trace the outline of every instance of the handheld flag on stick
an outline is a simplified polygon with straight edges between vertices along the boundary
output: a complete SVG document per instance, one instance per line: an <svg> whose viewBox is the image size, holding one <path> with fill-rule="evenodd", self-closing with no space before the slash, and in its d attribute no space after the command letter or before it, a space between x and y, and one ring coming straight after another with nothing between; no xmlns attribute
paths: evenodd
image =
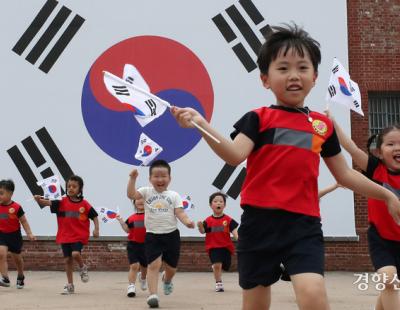
<svg viewBox="0 0 400 310"><path fill-rule="evenodd" d="M99 207L97 211L98 211L100 219L103 223L106 223L111 222L115 220L119 213L119 209L118 206L116 211L110 209L106 207Z"/></svg>
<svg viewBox="0 0 400 310"><path fill-rule="evenodd" d="M124 78L126 74L126 81L106 71L103 71L104 75L104 82L108 91L122 103L129 105L135 114L135 116L139 123L143 127L164 113L166 108L171 108L171 104L168 102L151 93L147 84L136 68L131 65L126 65L124 69ZM220 141L210 133L196 123L192 119L191 123L199 130L207 135L216 142L220 144Z"/></svg>
<svg viewBox="0 0 400 310"><path fill-rule="evenodd" d="M41 186L44 192L43 197L44 199L53 200L61 200L62 196L61 191L61 187L60 182L58 176L55 176L55 175L50 177L43 180L37 182L37 185Z"/></svg>
<svg viewBox="0 0 400 310"><path fill-rule="evenodd" d="M166 105L151 97L143 90L143 92L139 91L137 87L127 82L133 80L132 76L135 71L132 67L125 68L125 72L127 81L124 80L108 72L104 72L104 82L108 91L123 104L129 106L129 109L133 111L135 117L141 126L143 127L162 115L165 111L167 107ZM147 84L142 84L142 86L146 86Z"/></svg>
<svg viewBox="0 0 400 310"><path fill-rule="evenodd" d="M146 166L160 154L163 150L163 148L156 143L143 133L142 132L139 139L139 143L137 151L135 155L135 158L141 161L143 166Z"/></svg>
<svg viewBox="0 0 400 310"><path fill-rule="evenodd" d="M341 104L346 106L350 109L354 111L363 116L364 116L361 106L361 96L358 84L350 79L350 75L348 73L339 61L335 57L328 87L326 98L327 101Z"/></svg>
<svg viewBox="0 0 400 310"><path fill-rule="evenodd" d="M194 210L194 206L195 207L191 200L191 197L187 195L183 195L185 196L181 196L183 208L185 212L186 212Z"/></svg>

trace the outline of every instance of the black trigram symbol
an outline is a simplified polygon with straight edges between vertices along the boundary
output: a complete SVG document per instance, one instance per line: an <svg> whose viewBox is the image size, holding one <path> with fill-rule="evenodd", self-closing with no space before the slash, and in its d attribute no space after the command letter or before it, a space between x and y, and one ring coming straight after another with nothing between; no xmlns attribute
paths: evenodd
<svg viewBox="0 0 400 310"><path fill-rule="evenodd" d="M125 86L114 86L113 84L112 88L114 89L116 95L121 95L130 96L130 94L128 88Z"/></svg>
<svg viewBox="0 0 400 310"><path fill-rule="evenodd" d="M151 115L149 116L155 116L156 114L156 106L157 106L155 101L152 99L150 99L145 101L146 104L150 110L151 111Z"/></svg>
<svg viewBox="0 0 400 310"><path fill-rule="evenodd" d="M360 108L358 107L360 106L357 100L354 100L353 103L356 108Z"/></svg>
<svg viewBox="0 0 400 310"><path fill-rule="evenodd" d="M134 78L129 76L124 80L127 82L131 84L135 83L134 82Z"/></svg>
<svg viewBox="0 0 400 310"><path fill-rule="evenodd" d="M268 25L261 26L264 18L251 0L238 0L241 6L250 18L254 24L253 27L257 29L253 30L251 25L246 20L235 5L228 7L225 11L229 17L246 41L253 53L253 57L249 53L241 42L233 42L239 40L236 34L222 14L223 13L218 14L212 18L212 20L228 43L232 43L232 49L247 71L250 72L257 68L256 62L252 58L258 55L259 50L262 44L256 34L259 31L264 37L272 31L271 27Z"/></svg>
<svg viewBox="0 0 400 310"><path fill-rule="evenodd" d="M337 73L339 71L339 67L337 64L332 70L333 74Z"/></svg>
<svg viewBox="0 0 400 310"><path fill-rule="evenodd" d="M349 87L351 92L355 92L355 90L353 86L352 87L351 79L349 82Z"/></svg>
<svg viewBox="0 0 400 310"><path fill-rule="evenodd" d="M228 181L236 169L236 167L225 164L215 179L212 184L214 186L220 190L222 190L228 182ZM227 191L226 194L234 199L235 199L239 196L241 189L243 183L246 175L246 168L242 167L242 168Z"/></svg>
<svg viewBox="0 0 400 310"><path fill-rule="evenodd" d="M332 97L336 95L336 87L335 89L334 85L330 85L328 88L328 90L330 97Z"/></svg>
<svg viewBox="0 0 400 310"><path fill-rule="evenodd" d="M45 73L48 73L77 32L85 21L85 19L78 15L75 15L70 23L59 37L40 65L39 64L39 69ZM38 59L59 31L71 13L71 10L64 6L63 5L47 28L28 54L25 59L32 64L35 64ZM48 0L41 9L27 29L12 49L16 54L21 55L43 26L59 2L55 0Z"/></svg>
<svg viewBox="0 0 400 310"><path fill-rule="evenodd" d="M57 146L45 127L44 127L35 132L37 137L64 180L67 180L74 173ZM16 145L7 150L7 151L12 160L17 168L32 194L43 195L43 189L36 184L38 180L35 173L28 163L28 161L20 150L17 145ZM21 141L22 145L35 166L36 173L40 173L41 178L47 178L56 174L49 165L42 153L32 137L33 136L29 136ZM64 190L62 188L62 194L64 194Z"/></svg>

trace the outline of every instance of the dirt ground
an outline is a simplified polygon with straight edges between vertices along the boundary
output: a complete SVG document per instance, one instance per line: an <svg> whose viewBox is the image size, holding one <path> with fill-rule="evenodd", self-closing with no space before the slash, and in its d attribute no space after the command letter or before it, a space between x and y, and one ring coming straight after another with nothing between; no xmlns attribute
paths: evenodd
<svg viewBox="0 0 400 310"><path fill-rule="evenodd" d="M28 271L26 275L26 285L24 289L19 290L15 288L16 275L14 271L9 274L13 285L9 288L0 287L0 309L4 310L15 309L23 310L42 309L94 309L98 310L107 309L117 310L148 309L146 302L147 293L138 289L136 298L130 298L126 297L127 273L119 272L90 272L90 283L81 283L77 273L74 274L76 294L63 297L60 293L65 283L66 278L64 272L50 272ZM220 293L214 292L214 283L211 273L178 273L174 280L174 293L168 296L163 295L160 284L160 309L209 309L228 310L241 308L241 290L238 285L238 273L224 273L223 278L226 292ZM369 287L367 291L360 291L354 283L357 279L354 273L342 272L328 272L326 276L328 294L332 310L370 310L374 309L375 299L379 292L373 287ZM280 281L272 287L272 304L271 309L288 310L297 308L292 287L290 283Z"/></svg>

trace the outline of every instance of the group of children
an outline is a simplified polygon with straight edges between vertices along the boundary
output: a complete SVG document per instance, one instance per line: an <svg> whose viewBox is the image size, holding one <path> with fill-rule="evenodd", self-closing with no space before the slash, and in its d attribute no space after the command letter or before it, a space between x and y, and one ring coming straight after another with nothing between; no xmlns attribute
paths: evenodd
<svg viewBox="0 0 400 310"><path fill-rule="evenodd" d="M324 279L324 249L319 206L318 182L319 166L321 156L339 185L368 197L369 228L368 237L371 258L376 271L381 274L385 286L376 303L376 310L400 309L399 295L392 283L400 268L400 127L394 126L383 130L376 138L376 147L367 154L356 146L344 133L331 116L312 111L304 106L304 101L316 82L321 57L319 44L297 25L274 28L261 48L257 61L263 86L272 91L276 98L276 103L268 107L264 106L249 112L236 122L230 140L223 137L195 109L172 107L171 112L182 128L193 128L193 122L205 129L201 133L212 150L228 164L237 165L247 159L247 172L241 193L242 213L239 230L237 223L223 212L226 198L222 193L212 194L209 201L214 214L198 224L199 231L206 234L206 248L213 266L217 291L223 291L221 272L229 267L233 247L230 234L237 240L239 284L243 290L242 309L247 310L269 309L271 301L271 286L285 274L292 282L299 309L329 309ZM134 284L139 269L142 289L146 288L146 277L150 294L146 302L153 308L160 306L157 290L159 272L163 261L165 266L162 275L163 288L166 296L173 291L173 279L179 259L180 241L177 219L190 228L196 227L183 210L180 195L167 189L171 179L171 168L165 161L156 161L151 165L149 179L152 186L136 189L137 169L131 172L127 189L127 196L134 201L137 212L125 221L119 218L122 227L129 232L128 252L130 265L128 295L136 295ZM98 223L95 211L82 197L83 182L71 179L67 184L67 196L59 202L51 202L35 197L39 204L49 206L57 216L59 227L57 242L61 243L66 262L68 282L65 289L66 294L73 292L72 269L73 258L79 263L82 281L88 281L87 267L83 264L80 253L89 236L89 218L95 222L94 237L98 236ZM30 239L34 239L20 206L11 200L13 187L0 182L0 250L2 279L0 285L9 285L4 259L8 247L17 263L19 250L20 233L11 236L21 221ZM364 175L348 167L341 151L341 146L350 153ZM18 270L18 279L23 281L23 273ZM211 133L216 140L203 132Z"/></svg>

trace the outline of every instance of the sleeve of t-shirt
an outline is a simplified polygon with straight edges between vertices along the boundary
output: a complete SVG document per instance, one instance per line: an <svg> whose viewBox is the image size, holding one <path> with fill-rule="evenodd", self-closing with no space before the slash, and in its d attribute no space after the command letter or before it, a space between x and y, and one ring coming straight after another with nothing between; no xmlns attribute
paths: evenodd
<svg viewBox="0 0 400 310"><path fill-rule="evenodd" d="M58 213L58 211L60 206L60 202L62 201L59 200L55 200L51 201L50 209L51 213Z"/></svg>
<svg viewBox="0 0 400 310"><path fill-rule="evenodd" d="M136 190L140 193L144 200L148 199L146 198L148 194L149 190L149 187L142 187Z"/></svg>
<svg viewBox="0 0 400 310"><path fill-rule="evenodd" d="M249 138L256 144L258 138L259 132L259 117L257 113L253 111L251 111L246 113L243 117L236 122L233 126L235 129L230 135L231 139L233 140L239 133L243 133L245 135Z"/></svg>
<svg viewBox="0 0 400 310"><path fill-rule="evenodd" d="M175 197L174 202L175 202L174 209L177 208L183 208L183 204L181 196L177 193L175 193Z"/></svg>
<svg viewBox="0 0 400 310"><path fill-rule="evenodd" d="M229 230L230 228L230 232L231 232L236 229L239 225L234 219L231 219L230 225Z"/></svg>
<svg viewBox="0 0 400 310"><path fill-rule="evenodd" d="M88 217L89 219L93 219L97 217L98 217L98 213L97 212L94 208L90 206L89 212L88 213Z"/></svg>
<svg viewBox="0 0 400 310"><path fill-rule="evenodd" d="M22 207L20 207L17 213L17 217L19 218L23 216L25 213Z"/></svg>
<svg viewBox="0 0 400 310"><path fill-rule="evenodd" d="M134 223L133 222L129 222L129 220L128 218L125 222L128 227L129 228L133 228L134 227Z"/></svg>
<svg viewBox="0 0 400 310"><path fill-rule="evenodd" d="M205 221L203 221L203 225L204 227L205 233L210 233L211 231L211 229L207 226L207 222Z"/></svg>
<svg viewBox="0 0 400 310"><path fill-rule="evenodd" d="M340 144L335 130L333 127L333 131L329 138L322 144L321 157L331 157L336 155L340 153L341 151L341 149Z"/></svg>
<svg viewBox="0 0 400 310"><path fill-rule="evenodd" d="M377 168L380 162L379 158L376 157L372 155L369 155L368 160L367 167L366 171L363 171L363 173L367 178L372 179L375 169Z"/></svg>

